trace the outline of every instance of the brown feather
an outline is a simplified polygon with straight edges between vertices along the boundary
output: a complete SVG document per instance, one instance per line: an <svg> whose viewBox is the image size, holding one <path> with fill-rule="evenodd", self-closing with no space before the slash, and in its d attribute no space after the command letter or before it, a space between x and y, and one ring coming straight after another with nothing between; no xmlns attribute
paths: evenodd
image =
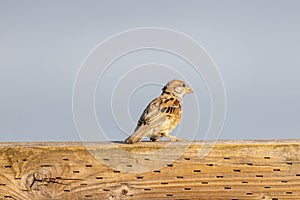
<svg viewBox="0 0 300 200"><path fill-rule="evenodd" d="M134 133L125 140L125 143L136 143L141 141L145 137L150 137L154 141L163 136L168 137L170 132L176 127L181 120L182 116L182 98L186 91L190 91L189 93L193 92L183 81L177 80L173 80L168 83L163 89L163 91L161 95L150 102L150 103L143 112L138 122ZM168 138L175 138L173 135ZM180 91L180 93L177 92Z"/></svg>

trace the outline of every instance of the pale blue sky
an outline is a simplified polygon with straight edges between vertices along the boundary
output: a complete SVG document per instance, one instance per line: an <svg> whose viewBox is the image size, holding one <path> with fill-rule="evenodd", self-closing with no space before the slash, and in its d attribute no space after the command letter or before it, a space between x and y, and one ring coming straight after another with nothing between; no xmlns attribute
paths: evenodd
<svg viewBox="0 0 300 200"><path fill-rule="evenodd" d="M299 138L300 124L300 56L300 2L296 0L249 0L241 1L237 0L183 1L170 0L160 1L95 1L61 0L47 1L27 0L29 1L0 0L0 89L1 93L0 104L0 141L79 141L80 139L76 132L72 114L72 89L76 74L84 59L95 46L112 35L128 29L153 26L173 29L189 35L204 47L217 65L224 81L227 97L227 116L221 139L260 139L283 138ZM138 52L116 63L115 70L120 66L153 61L181 64L177 66L179 70L185 65L177 58L157 52ZM145 104L161 92L159 86L150 86L143 89L142 93L136 93L136 101L130 104L129 108L134 121L138 118ZM208 119L209 98L204 91L200 101L200 108L204 113L200 124L202 131L207 127ZM112 140L123 140L125 136L117 132L113 126L114 121L108 117L105 122L106 129ZM185 103L186 113L194 108ZM101 105L101 95L97 93L97 104ZM195 139L202 139L203 135L201 131ZM113 83L108 80L107 87L112 87ZM186 102L190 102L193 97L186 97ZM204 88L204 83L195 88ZM100 118L105 115L98 112ZM189 75L189 70L183 70Z"/></svg>

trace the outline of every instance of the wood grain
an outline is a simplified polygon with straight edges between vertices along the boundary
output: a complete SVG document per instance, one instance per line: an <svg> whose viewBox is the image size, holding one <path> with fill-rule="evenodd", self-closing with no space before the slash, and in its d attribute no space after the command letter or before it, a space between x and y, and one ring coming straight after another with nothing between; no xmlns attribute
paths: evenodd
<svg viewBox="0 0 300 200"><path fill-rule="evenodd" d="M0 199L16 199L20 200L45 199L70 199L74 200L109 199L194 199L213 200L222 199L237 200L264 199L268 200L295 199L300 199L300 140L276 140L272 141L222 141L207 143L203 145L202 141L195 141L187 147L185 142L172 143L165 155L159 155L157 150L165 148L167 142L145 142L133 145L118 143L76 143L72 142L62 143L0 143ZM143 161L125 157L119 153L120 148L128 153L141 154ZM141 165L148 166L150 170L140 173L131 173ZM199 157L200 149L212 147L207 156ZM179 150L184 150L183 154L173 162L172 155ZM163 162L167 163L161 167L157 164Z"/></svg>

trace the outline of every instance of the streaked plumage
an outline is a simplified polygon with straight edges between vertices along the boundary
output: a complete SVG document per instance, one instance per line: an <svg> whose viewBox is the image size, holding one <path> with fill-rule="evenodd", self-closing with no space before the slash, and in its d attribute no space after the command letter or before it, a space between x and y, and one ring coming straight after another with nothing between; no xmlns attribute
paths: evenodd
<svg viewBox="0 0 300 200"><path fill-rule="evenodd" d="M134 133L129 137L125 141L125 143L136 143L141 141L145 137L149 137L153 141L158 141L162 137L168 137L172 141L176 141L181 140L173 136L169 135L181 120L182 116L182 106L183 96L192 92L191 88L184 82L180 80L173 80L168 82L166 86L162 89L162 94L158 97L151 101L144 111L139 120L136 128Z"/></svg>

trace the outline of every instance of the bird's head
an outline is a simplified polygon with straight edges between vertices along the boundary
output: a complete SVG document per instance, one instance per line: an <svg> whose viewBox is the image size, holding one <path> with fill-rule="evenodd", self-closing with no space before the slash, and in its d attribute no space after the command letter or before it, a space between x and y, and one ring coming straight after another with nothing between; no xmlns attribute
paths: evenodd
<svg viewBox="0 0 300 200"><path fill-rule="evenodd" d="M181 80L172 80L167 83L162 90L163 90L163 93L170 93L175 96L178 97L182 98L185 94L189 94L194 92L193 91L188 84Z"/></svg>

